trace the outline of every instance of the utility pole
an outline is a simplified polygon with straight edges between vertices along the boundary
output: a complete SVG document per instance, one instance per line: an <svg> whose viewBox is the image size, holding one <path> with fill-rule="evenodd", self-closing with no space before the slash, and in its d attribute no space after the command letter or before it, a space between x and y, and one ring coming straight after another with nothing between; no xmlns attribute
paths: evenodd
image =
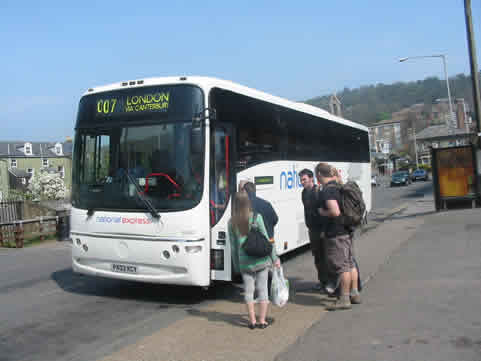
<svg viewBox="0 0 481 361"><path fill-rule="evenodd" d="M472 22L471 5L471 0L464 0L465 9L465 13L467 33L468 46L470 57L470 62L471 74L473 86L473 90L474 106L476 118L477 134L476 140L478 147L481 147L480 137L481 135L481 122L480 118L481 114L480 96L479 79L478 72L479 72L477 63L476 54L475 42Z"/></svg>
<svg viewBox="0 0 481 361"><path fill-rule="evenodd" d="M410 130L412 134L414 145L415 156L416 170L418 167L418 152L417 147L416 130L415 125L416 124L412 123L412 127L408 129L408 131Z"/></svg>
<svg viewBox="0 0 481 361"><path fill-rule="evenodd" d="M416 165L416 170L418 167L418 156L417 143L416 134L416 130L415 126L412 127L413 131L414 147L415 151Z"/></svg>

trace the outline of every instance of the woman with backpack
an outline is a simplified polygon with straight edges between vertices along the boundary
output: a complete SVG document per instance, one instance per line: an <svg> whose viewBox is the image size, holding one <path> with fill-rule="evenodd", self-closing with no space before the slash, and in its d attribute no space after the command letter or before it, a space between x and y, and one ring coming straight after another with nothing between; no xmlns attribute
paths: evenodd
<svg viewBox="0 0 481 361"><path fill-rule="evenodd" d="M243 244L247 241L247 236L252 227L256 227L268 240L267 232L261 215L252 213L252 206L249 197L245 191L241 191L236 193L233 204L232 217L228 225L229 238L231 243L231 250L234 270L239 271L242 275L244 287L244 295L248 316L248 327L251 329L259 328L264 329L270 325L266 320L269 302L268 295L268 269L273 263L276 267L280 267L280 261L276 253L275 247L273 247L270 255L263 257L256 257L250 256L244 251ZM257 299L259 306L258 321L256 318L254 296L254 291L257 291Z"/></svg>

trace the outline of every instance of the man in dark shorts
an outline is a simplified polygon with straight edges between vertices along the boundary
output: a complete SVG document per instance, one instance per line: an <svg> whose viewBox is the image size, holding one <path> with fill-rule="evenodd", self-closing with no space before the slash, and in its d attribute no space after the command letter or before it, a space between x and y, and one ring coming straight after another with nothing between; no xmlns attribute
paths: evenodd
<svg viewBox="0 0 481 361"><path fill-rule="evenodd" d="M342 221L340 206L340 195L339 186L337 182L337 174L334 168L326 163L319 163L315 169L315 173L318 180L323 186L323 206L318 210L320 215L328 217L325 232L325 248L329 273L336 274L340 282L340 294L338 300L330 307L326 308L331 311L351 309L351 304L357 304L361 303L358 287L358 274L354 263L352 241L349 228L345 227Z"/></svg>

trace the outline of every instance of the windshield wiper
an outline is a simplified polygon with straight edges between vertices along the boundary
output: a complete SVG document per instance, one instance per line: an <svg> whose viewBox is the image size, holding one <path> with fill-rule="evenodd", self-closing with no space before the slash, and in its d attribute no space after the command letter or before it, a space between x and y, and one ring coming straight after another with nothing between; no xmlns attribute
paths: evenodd
<svg viewBox="0 0 481 361"><path fill-rule="evenodd" d="M132 175L127 172L129 171L125 171L122 173L124 173L131 184L133 184L136 189L136 193L140 200L144 203L151 214L153 218L157 219L160 218L158 212L150 200L149 200L143 195L139 185L138 184L132 176Z"/></svg>

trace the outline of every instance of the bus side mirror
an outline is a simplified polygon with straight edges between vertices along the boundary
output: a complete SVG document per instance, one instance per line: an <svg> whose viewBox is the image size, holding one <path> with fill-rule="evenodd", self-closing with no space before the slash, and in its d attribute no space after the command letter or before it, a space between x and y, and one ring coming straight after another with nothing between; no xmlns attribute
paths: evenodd
<svg viewBox="0 0 481 361"><path fill-rule="evenodd" d="M192 127L192 128L196 128L201 127L204 123L206 119L210 119L210 121L215 121L217 117L216 110L215 108L205 108L204 111L199 112L193 115L192 122L191 121ZM207 110L209 112L209 116L207 117L206 118L205 114Z"/></svg>

